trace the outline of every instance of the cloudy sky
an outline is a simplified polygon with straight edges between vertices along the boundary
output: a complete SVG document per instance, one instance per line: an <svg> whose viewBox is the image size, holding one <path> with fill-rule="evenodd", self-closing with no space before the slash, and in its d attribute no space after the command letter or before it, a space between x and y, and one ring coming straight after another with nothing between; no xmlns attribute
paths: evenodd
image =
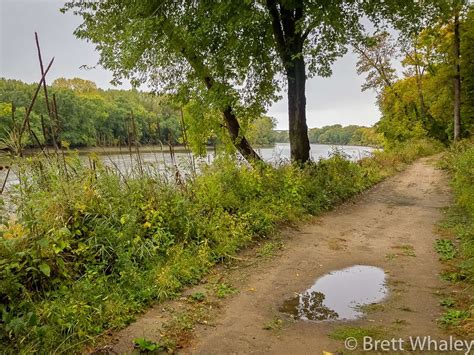
<svg viewBox="0 0 474 355"><path fill-rule="evenodd" d="M58 11L64 1L58 0L0 0L0 77L21 80L27 82L37 82L40 77L34 38L34 31L39 33L43 56L43 60L47 62L54 55L55 61L48 75L48 81L52 82L56 77L79 77L96 82L100 88L110 88L111 73L101 68L89 70L79 69L83 65L93 65L99 60L93 45L75 38L73 32L81 20L70 13L63 14ZM379 119L379 112L375 104L375 93L367 91L363 93L359 90L364 78L358 76L355 70L356 57L351 52L334 64L332 77L328 78L311 78L307 84L307 116L309 128L339 123L343 125L355 124L364 125L372 125ZM287 103L284 98L271 107L268 114L278 119L278 129L287 129ZM122 88L130 88L125 83Z"/></svg>

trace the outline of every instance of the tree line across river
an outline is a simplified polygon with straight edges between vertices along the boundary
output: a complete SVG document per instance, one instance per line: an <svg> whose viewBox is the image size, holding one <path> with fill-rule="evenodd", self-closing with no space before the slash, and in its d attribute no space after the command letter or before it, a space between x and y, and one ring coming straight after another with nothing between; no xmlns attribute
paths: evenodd
<svg viewBox="0 0 474 355"><path fill-rule="evenodd" d="M45 121L48 115L42 92L37 99L30 117L31 129L43 144L51 145L54 140L60 144L76 147L111 146L125 145L129 143L150 144L171 144L176 145L184 143L184 135L189 128L186 122L189 115L189 107L185 106L181 109L171 98L164 95L156 95L135 90L101 90L94 82L77 78L71 79L60 78L55 80L49 88L50 93L55 95L58 108L58 122ZM35 84L28 84L20 81L0 78L0 137L4 148L8 148L14 138L15 126L18 126L35 90ZM338 124L321 128L314 128L309 130L310 143L369 145L381 144L380 135L372 128L353 125L344 127ZM275 129L276 121L268 116L261 116L250 122L246 128L246 135L251 143L258 146L274 144L276 142L289 142L288 131ZM188 135L191 146L199 152L204 146L219 143L218 134L198 137L194 134ZM28 146L34 147L38 144L29 137ZM132 119L135 127L133 132Z"/></svg>

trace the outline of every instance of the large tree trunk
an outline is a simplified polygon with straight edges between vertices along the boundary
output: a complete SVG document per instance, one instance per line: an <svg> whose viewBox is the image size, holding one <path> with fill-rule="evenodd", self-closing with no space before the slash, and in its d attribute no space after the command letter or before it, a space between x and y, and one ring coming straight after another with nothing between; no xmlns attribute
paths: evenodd
<svg viewBox="0 0 474 355"><path fill-rule="evenodd" d="M460 137L461 127L461 115L460 111L461 107L461 86L460 63L460 42L459 19L459 10L455 8L454 21L454 73L454 133L454 141L458 141Z"/></svg>
<svg viewBox="0 0 474 355"><path fill-rule="evenodd" d="M310 146L308 136L308 129L306 121L306 105L305 88L306 80L304 59L301 56L291 62L286 70L288 86L289 133L291 156L292 160L300 164L304 163L310 159Z"/></svg>
<svg viewBox="0 0 474 355"><path fill-rule="evenodd" d="M270 15L272 23L272 29L275 40L276 48L286 72L288 87L289 136L292 161L302 164L309 160L310 156L310 149L306 119L306 109L305 86L306 82L305 65L303 53L303 45L305 36L298 27L301 26L304 19L303 4L303 0L298 0L290 2L273 0L267 0L266 5Z"/></svg>

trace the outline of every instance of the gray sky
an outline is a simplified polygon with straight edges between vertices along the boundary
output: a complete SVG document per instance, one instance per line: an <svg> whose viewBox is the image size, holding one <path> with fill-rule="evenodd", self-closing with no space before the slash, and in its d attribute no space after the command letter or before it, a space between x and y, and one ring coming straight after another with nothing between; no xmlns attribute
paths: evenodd
<svg viewBox="0 0 474 355"><path fill-rule="evenodd" d="M0 76L30 82L37 82L40 78L34 36L35 31L39 33L43 56L43 61L48 62L53 55L55 61L47 77L49 84L57 77L78 77L94 81L100 88L109 88L112 74L102 68L89 70L79 69L83 65L94 65L99 57L92 44L75 38L73 32L81 20L70 13L63 14L58 11L64 1L60 0L0 0ZM307 84L307 118L309 127L318 127L339 123L343 125L355 124L364 125L373 125L379 118L379 112L375 103L375 93L371 91L361 92L360 87L364 78L358 76L355 70L356 57L351 53L336 62L333 68L333 75L329 78L311 78ZM287 129L287 100L283 99L272 106L268 113L278 120L278 129ZM130 88L130 84L123 84L122 88Z"/></svg>

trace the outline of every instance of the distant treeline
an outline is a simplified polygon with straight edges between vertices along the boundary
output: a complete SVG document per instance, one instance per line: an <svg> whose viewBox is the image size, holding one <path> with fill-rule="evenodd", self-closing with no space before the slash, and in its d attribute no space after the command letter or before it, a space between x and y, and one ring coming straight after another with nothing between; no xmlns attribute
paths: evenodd
<svg viewBox="0 0 474 355"><path fill-rule="evenodd" d="M42 144L51 145L55 143L76 147L97 146L116 146L130 143L151 144L183 144L183 127L187 128L186 119L188 111L185 106L181 116L181 108L168 97L132 90L105 90L98 88L94 82L77 78L71 79L58 78L48 88L50 102L54 94L57 104L58 112L57 119L50 118L45 102L44 94L41 89L30 116L30 128ZM0 78L0 138L3 147L8 147L15 138L15 127L19 127L36 88L38 84L29 84L16 80ZM310 143L335 144L379 145L382 137L372 128L352 125L345 127L334 125L309 130ZM289 142L288 131L275 131L276 121L270 117L262 116L249 122L245 135L253 145L270 145L276 142ZM25 144L29 146L37 146L37 142L27 135ZM208 143L212 144L218 138L217 134L214 138L210 137Z"/></svg>
<svg viewBox="0 0 474 355"><path fill-rule="evenodd" d="M382 144L382 140L383 138L381 134L377 133L375 127L367 127L355 125L351 125L344 127L339 124L335 124L337 125L325 126L321 128L310 128L308 134L310 143L319 144L357 145L372 146L378 146ZM275 140L278 142L289 142L288 131L275 131Z"/></svg>
<svg viewBox="0 0 474 355"><path fill-rule="evenodd" d="M55 95L58 109L58 120L50 119L42 89L39 94L30 117L31 128L44 144L52 144L54 138L58 143L62 141L74 146L86 146L127 144L128 140L132 137L141 143L176 142L180 141L182 135L180 127L180 110L165 97L153 95L135 90L103 90L97 87L95 83L77 78L71 79L60 78L54 81L48 88L50 99ZM36 88L38 84L29 84L16 80L8 80L0 77L0 136L3 141L7 140L14 127L15 123L12 119L12 109L15 110L15 118L17 122L22 120ZM33 141L29 145L35 145Z"/></svg>
<svg viewBox="0 0 474 355"><path fill-rule="evenodd" d="M186 118L188 110L184 107L182 116L180 107L169 97L133 90L105 90L98 88L94 82L78 78L70 79L58 78L48 88L50 102L54 94L57 103L58 119L50 119L43 91L40 91L30 116L30 128L42 144L53 145L53 143L69 145L74 147L127 145L128 143L153 144L183 144L183 121L186 128ZM21 81L0 78L0 138L3 148L8 147L15 138L15 127L18 129L34 94L37 84L28 84ZM274 133L275 121L268 117L262 116L250 122L245 130L250 143L257 145L269 145L276 141ZM31 147L39 144L26 135L24 144ZM217 134L208 138L208 144L213 144L218 138Z"/></svg>

